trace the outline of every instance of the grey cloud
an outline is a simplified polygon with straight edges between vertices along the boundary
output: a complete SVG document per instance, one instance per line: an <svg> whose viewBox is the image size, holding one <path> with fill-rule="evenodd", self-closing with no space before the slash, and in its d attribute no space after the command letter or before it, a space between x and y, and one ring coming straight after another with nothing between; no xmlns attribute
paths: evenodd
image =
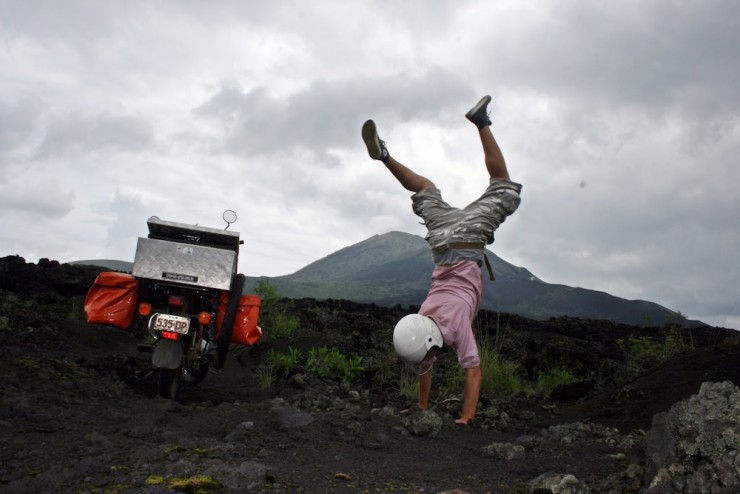
<svg viewBox="0 0 740 494"><path fill-rule="evenodd" d="M20 32L29 34L36 38L59 39L79 39L81 43L89 42L90 37L98 33L106 32L117 19L128 11L124 2L118 3L89 2L82 0L70 0L62 3L51 0L40 0L32 3L26 2L13 2L10 6L6 1L4 6L0 6L0 23L4 28L5 32L11 35Z"/></svg>
<svg viewBox="0 0 740 494"><path fill-rule="evenodd" d="M29 213L51 219L57 219L66 216L73 208L76 196L74 192L60 190L60 185L56 180L34 179L35 180L11 181L0 185L0 210L7 214L25 214Z"/></svg>
<svg viewBox="0 0 740 494"><path fill-rule="evenodd" d="M113 220L108 228L108 233L104 244L114 250L120 250L119 245L123 242L132 243L136 237L132 237L132 232L142 232L146 231L146 219L151 216L152 208L145 202L143 198L135 194L117 190L108 204L102 205L106 212L113 215ZM132 252L125 252L120 255L130 256Z"/></svg>
<svg viewBox="0 0 740 494"><path fill-rule="evenodd" d="M24 98L14 104L7 105L0 102L0 156L9 156L21 152L23 147L32 144L34 136L34 132L38 131L41 114L41 107L38 101L30 98Z"/></svg>
<svg viewBox="0 0 740 494"><path fill-rule="evenodd" d="M604 290L621 297L634 298L636 292L624 291L623 282L643 294L636 297L654 301L692 315L714 311L718 313L732 313L737 304L737 291L725 288L735 286L740 274L733 246L740 242L740 235L734 227L740 203L736 193L714 198L700 197L682 200L675 188L657 189L648 185L644 188L622 189L623 197L604 197L602 201L587 200L569 204L560 196L543 197L536 193L525 195L517 218L517 231L511 234L519 254L528 260L528 268L547 281Z"/></svg>
<svg viewBox="0 0 740 494"><path fill-rule="evenodd" d="M233 202L237 211L269 211L260 220L270 228L291 230L291 211L304 222L299 234L328 238L335 246L374 232L370 220L387 217L407 231L422 232L405 193L389 176L352 168L372 165L358 135L364 119L374 118L387 138L398 124L413 130L418 122L443 130L475 100L481 87L494 95L494 107L523 113L500 115L496 129L513 176L525 183L522 207L504 226L493 249L504 256L513 248L517 261L545 280L652 300L693 315L715 311L737 315L736 220L740 202L736 189L740 93L737 89L740 3L728 0L584 2L579 0L526 3L445 0L371 3L222 1L215 3L108 3L83 1L0 2L0 29L8 43L0 61L10 72L0 83L5 105L0 103L0 213L3 217L37 215L54 219L69 213L75 202L107 201L98 213L112 221L98 227L111 255L129 259L146 216L177 207L172 200L152 206L158 191L149 183L137 193L118 192L111 201L95 183L71 193L40 177L56 177L69 185L92 164L132 162L116 153L155 150L144 158L161 176L177 165L177 181L202 183L189 174L207 164L218 167L230 193L209 191L204 200ZM160 107L170 116L180 111L181 102L215 81L235 79L196 104L192 119L166 122L170 142L155 140ZM90 177L136 191L139 186L118 167ZM119 105L151 112L148 120L113 113ZM246 48L244 60L225 60L235 46ZM416 149L415 155L440 167L428 149ZM41 231L55 227L53 221L36 221ZM272 42L253 47L255 35ZM39 101L22 99L24 94L44 95ZM88 113L60 114L71 107ZM18 64L11 57L29 53ZM213 168L208 182L219 180ZM171 218L185 221L191 212ZM302 249L308 259L317 250Z"/></svg>
<svg viewBox="0 0 740 494"><path fill-rule="evenodd" d="M728 106L736 108L740 101L736 83L740 70L736 49L740 42L737 20L740 16L740 4L731 0L683 2L556 2L544 22L523 26L504 34L492 32L489 37L507 46L493 57L490 69L503 84L564 96L579 101L579 108L602 105L637 105L650 108L677 107L691 113L724 112Z"/></svg>
<svg viewBox="0 0 740 494"><path fill-rule="evenodd" d="M85 154L106 151L138 152L152 146L154 142L154 135L150 125L144 120L135 117L120 115L99 114L92 116L83 115L78 112L51 118L46 129L46 134L38 149L38 156L44 158L66 155Z"/></svg>
<svg viewBox="0 0 740 494"><path fill-rule="evenodd" d="M452 106L459 112L460 100L468 101L474 98L474 90L453 71L436 67L421 74L403 73L377 78L357 78L339 81L318 81L304 90L281 99L271 96L267 88L261 87L244 92L235 84L224 85L220 91L194 111L196 115L216 119L227 128L227 136L223 145L228 152L269 154L292 148L322 149L357 145L360 127L366 118L384 119L390 124L405 120L424 119L437 119L441 113Z"/></svg>

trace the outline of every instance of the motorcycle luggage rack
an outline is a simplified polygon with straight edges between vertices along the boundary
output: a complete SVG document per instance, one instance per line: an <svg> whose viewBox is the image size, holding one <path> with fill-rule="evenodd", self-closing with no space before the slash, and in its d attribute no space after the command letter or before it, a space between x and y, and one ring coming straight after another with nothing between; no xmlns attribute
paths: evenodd
<svg viewBox="0 0 740 494"><path fill-rule="evenodd" d="M149 231L148 238L152 239L172 241L190 244L194 244L238 252L240 243L238 232L223 230L207 227L180 223L161 220L156 217L152 217L147 220Z"/></svg>

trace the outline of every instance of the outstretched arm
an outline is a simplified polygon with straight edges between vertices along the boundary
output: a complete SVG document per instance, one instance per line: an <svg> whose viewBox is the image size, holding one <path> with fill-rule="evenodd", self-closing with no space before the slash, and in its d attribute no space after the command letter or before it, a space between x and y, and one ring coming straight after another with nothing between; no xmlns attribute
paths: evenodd
<svg viewBox="0 0 740 494"><path fill-rule="evenodd" d="M419 409L424 410L428 408L429 399L431 390L432 380L432 370L431 368L426 372L419 376Z"/></svg>
<svg viewBox="0 0 740 494"><path fill-rule="evenodd" d="M480 394L482 375L480 366L466 369L466 381L464 391L463 410L460 418L455 421L457 423L466 425L474 418Z"/></svg>

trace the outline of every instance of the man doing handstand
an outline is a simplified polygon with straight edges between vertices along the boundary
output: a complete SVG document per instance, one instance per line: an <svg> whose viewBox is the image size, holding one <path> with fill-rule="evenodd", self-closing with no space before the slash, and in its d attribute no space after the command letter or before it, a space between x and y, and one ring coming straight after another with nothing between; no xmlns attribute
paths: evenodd
<svg viewBox="0 0 740 494"><path fill-rule="evenodd" d="M384 141L380 140L373 120L366 121L362 128L362 136L371 158L382 161L403 187L415 194L411 195L413 212L422 218L427 229L426 241L430 244L435 265L430 290L418 313L407 315L399 321L394 330L393 341L395 350L404 361L419 368L419 409L424 410L428 407L432 381L432 366L442 346L455 348L459 364L466 372L462 414L455 422L466 425L474 418L480 393L481 379L480 357L472 328L472 323L479 309L483 294L483 280L480 267L485 257L484 247L494 241L494 232L503 221L519 207L521 185L511 181L502 153L491 131L487 107L491 100L491 96L485 96L465 116L477 127L483 149L485 165L490 177L488 186L482 196L462 209L452 207L443 200L440 191L431 180L416 173L399 162L390 155Z"/></svg>

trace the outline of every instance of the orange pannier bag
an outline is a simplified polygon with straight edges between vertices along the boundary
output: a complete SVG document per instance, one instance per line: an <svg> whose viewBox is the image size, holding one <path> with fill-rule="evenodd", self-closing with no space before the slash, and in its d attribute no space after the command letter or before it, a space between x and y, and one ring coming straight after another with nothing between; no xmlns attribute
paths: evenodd
<svg viewBox="0 0 740 494"><path fill-rule="evenodd" d="M243 344L251 346L257 343L260 339L262 335L262 330L257 324L261 302L261 298L256 295L241 295L234 323L232 335L230 341L232 343ZM217 310L216 327L217 328L216 335L218 339L225 314L226 307L229 299L229 292L222 291L219 297L219 302Z"/></svg>
<svg viewBox="0 0 740 494"><path fill-rule="evenodd" d="M124 329L130 327L136 312L139 282L136 278L128 274L112 272L101 272L96 278L94 283L88 291L84 304L84 309L88 324L104 324Z"/></svg>

